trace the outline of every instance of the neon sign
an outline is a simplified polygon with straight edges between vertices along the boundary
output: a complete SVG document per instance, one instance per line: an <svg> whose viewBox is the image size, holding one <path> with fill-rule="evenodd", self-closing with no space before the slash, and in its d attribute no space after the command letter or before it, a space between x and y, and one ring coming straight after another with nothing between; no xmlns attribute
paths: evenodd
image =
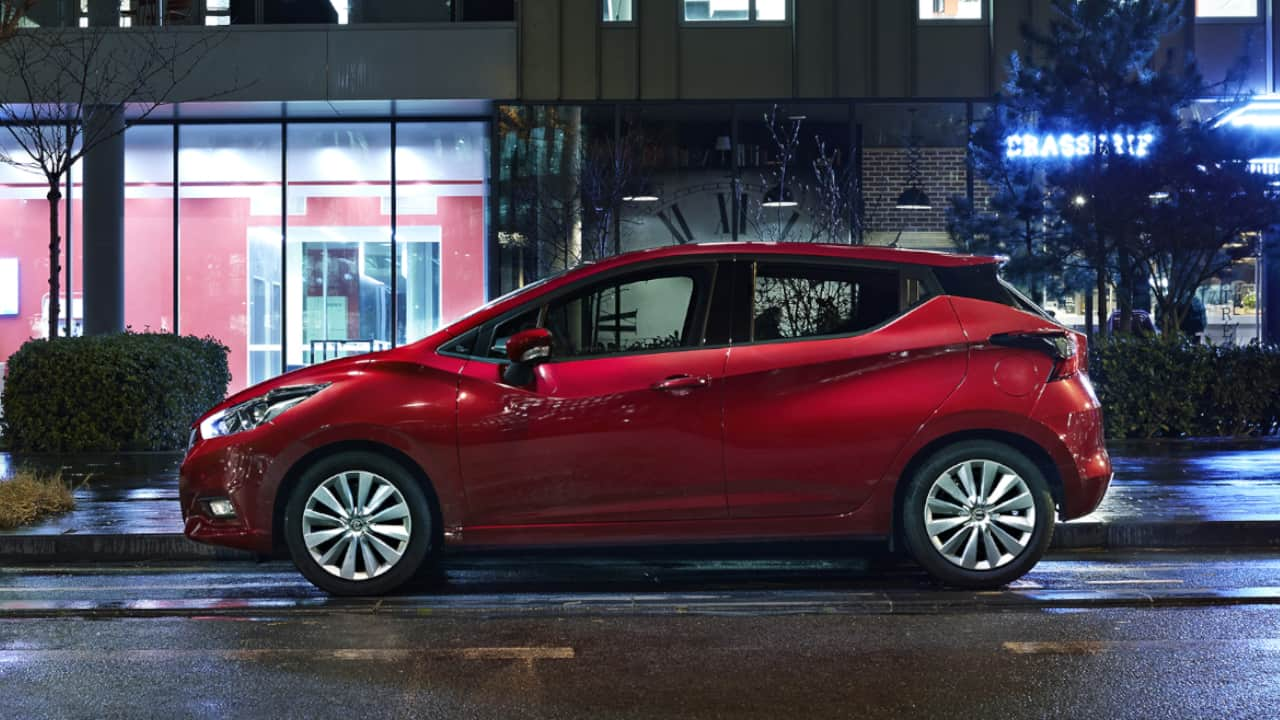
<svg viewBox="0 0 1280 720"><path fill-rule="evenodd" d="M1249 164L1249 170L1254 173L1272 176L1280 175L1280 157L1263 157L1250 159Z"/></svg>
<svg viewBox="0 0 1280 720"><path fill-rule="evenodd" d="M1110 154L1131 156L1141 158L1149 156L1151 146L1155 139L1154 133L1057 133L1053 134L1023 133L1010 135L1005 138L1005 153L1007 158L1040 159L1069 159L1097 154L1105 149Z"/></svg>

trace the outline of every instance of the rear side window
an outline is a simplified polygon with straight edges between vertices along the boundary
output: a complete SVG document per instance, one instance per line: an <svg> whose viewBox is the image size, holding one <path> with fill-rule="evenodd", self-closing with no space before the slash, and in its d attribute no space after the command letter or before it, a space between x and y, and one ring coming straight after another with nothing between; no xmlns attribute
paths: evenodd
<svg viewBox="0 0 1280 720"><path fill-rule="evenodd" d="M755 341L763 341L851 334L875 327L898 315L902 307L900 274L894 269L830 265L787 264L762 262L757 265L753 295L752 336Z"/></svg>
<svg viewBox="0 0 1280 720"><path fill-rule="evenodd" d="M977 265L945 268L941 267L935 268L935 275L945 294L993 302L1005 305L1047 318L1045 311L1001 280L998 275L998 266L994 263Z"/></svg>

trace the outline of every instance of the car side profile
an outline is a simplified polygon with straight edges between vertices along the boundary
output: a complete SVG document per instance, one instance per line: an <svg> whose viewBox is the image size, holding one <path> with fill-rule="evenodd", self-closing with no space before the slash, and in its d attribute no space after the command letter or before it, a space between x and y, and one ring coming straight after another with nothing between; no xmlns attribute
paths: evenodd
<svg viewBox="0 0 1280 720"><path fill-rule="evenodd" d="M1050 544L1055 520L1080 517L1097 507L1112 477L1099 404L1087 375L1085 337L1058 324L998 278L997 259L870 247L794 244L731 243L681 246L635 252L578 267L508 294L417 343L293 371L232 396L197 421L181 472L180 493L187 536L266 555L287 553L311 582L332 594L380 594L399 588L446 548L586 546L876 537L906 549L938 582L978 589L1003 585L1028 572Z"/></svg>

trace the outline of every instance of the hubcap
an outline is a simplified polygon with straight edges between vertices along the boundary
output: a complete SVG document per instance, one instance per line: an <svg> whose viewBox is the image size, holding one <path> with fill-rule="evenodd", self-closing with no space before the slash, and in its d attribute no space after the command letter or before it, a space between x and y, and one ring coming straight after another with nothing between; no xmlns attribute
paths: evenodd
<svg viewBox="0 0 1280 720"><path fill-rule="evenodd" d="M923 512L926 532L936 550L952 564L968 570L992 570L1008 564L1020 555L1030 542L1036 525L1036 513L1034 499L1025 481L1013 470L995 461L978 459L961 462L942 473L930 487Z"/></svg>
<svg viewBox="0 0 1280 720"><path fill-rule="evenodd" d="M346 580L359 581L371 579L388 571L399 561L408 547L412 526L409 506L398 489L387 479L368 471L350 471L334 475L320 484L306 500L302 521L303 539L313 560L329 573Z"/></svg>

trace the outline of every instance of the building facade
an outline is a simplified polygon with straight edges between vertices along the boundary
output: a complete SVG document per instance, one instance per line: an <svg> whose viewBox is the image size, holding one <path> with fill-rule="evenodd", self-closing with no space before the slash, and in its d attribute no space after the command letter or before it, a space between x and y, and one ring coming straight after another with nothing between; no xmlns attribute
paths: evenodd
<svg viewBox="0 0 1280 720"><path fill-rule="evenodd" d="M177 95L190 98L132 124L119 142L96 147L65 183L65 311L72 332L118 328L211 335L230 346L234 390L315 361L413 341L489 298L574 261L622 250L715 239L826 240L954 250L944 222L948 199L983 195L965 164L968 134L1002 81L1004 57L1023 49L1021 26L1047 27L1048 0L44 0L28 19L41 27L105 29L109 43L139 32L219 38ZM0 359L47 330L49 261L47 187L42 177L0 166ZM1276 0L1201 0L1187 3L1185 29L1169 42L1194 50L1208 78L1221 77L1243 52L1251 56L1249 89L1262 96L1276 92ZM1255 308L1267 305L1265 278L1280 262L1254 257L1205 292L1212 322L1239 341L1266 333ZM1052 298L1064 318L1080 314L1072 298ZM15 89L0 82L0 101L12 100ZM911 187L928 201L902 202ZM5 132L0 145L20 155Z"/></svg>

